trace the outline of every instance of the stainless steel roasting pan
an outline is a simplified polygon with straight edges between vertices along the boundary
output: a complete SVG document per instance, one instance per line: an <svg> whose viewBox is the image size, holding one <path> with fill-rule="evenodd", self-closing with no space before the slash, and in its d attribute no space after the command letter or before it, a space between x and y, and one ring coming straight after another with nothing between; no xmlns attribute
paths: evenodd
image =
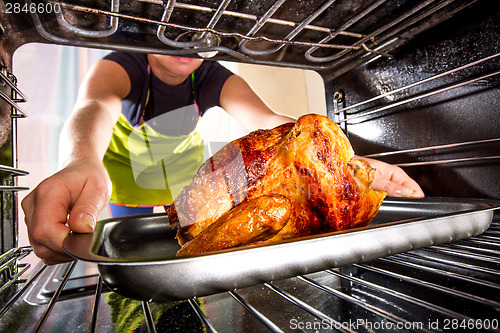
<svg viewBox="0 0 500 333"><path fill-rule="evenodd" d="M386 199L372 223L366 227L302 238L268 245L248 247L189 257L175 257L179 246L174 238L175 232L169 225L167 216L163 214L149 214L110 219L99 221L95 231L90 234L70 234L63 243L65 250L76 259L97 263L103 281L114 291L124 296L140 300L166 301L206 295L313 272L374 259L379 257L466 238L482 233L489 227L493 217L493 210L500 207L497 201L449 198L427 198L423 199Z"/></svg>

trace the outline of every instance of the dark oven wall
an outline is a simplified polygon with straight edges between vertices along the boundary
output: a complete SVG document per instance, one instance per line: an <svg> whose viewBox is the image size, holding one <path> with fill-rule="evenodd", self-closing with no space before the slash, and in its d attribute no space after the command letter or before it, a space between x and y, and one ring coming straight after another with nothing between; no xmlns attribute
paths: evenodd
<svg viewBox="0 0 500 333"><path fill-rule="evenodd" d="M447 21L425 32L409 43L391 54L393 58L382 58L359 67L329 82L327 89L329 112L333 117L334 105L332 101L336 92L344 92L344 99L339 101L337 109L340 113L336 116L347 131L357 154L365 155L419 148L423 150L378 157L392 163L402 164L406 172L417 180L428 196L476 197L500 199L500 142L500 94L499 87L500 53L499 38L500 6L498 1L480 1ZM454 146L435 149L430 148L450 144Z"/></svg>

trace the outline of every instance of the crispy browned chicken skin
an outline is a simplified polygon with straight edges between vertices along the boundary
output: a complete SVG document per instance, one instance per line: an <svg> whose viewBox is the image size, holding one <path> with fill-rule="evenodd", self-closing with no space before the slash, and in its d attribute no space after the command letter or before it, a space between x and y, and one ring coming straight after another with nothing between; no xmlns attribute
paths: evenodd
<svg viewBox="0 0 500 333"><path fill-rule="evenodd" d="M352 160L354 153L347 138L338 126L325 116L309 114L301 117L294 123L285 124L270 130L258 130L228 144L203 164L191 183L184 188L168 210L170 223L178 225L177 239L183 246L178 255L195 254L239 246L273 241L347 229L367 225L376 214L387 192L374 190L370 187L376 170L363 160Z"/></svg>

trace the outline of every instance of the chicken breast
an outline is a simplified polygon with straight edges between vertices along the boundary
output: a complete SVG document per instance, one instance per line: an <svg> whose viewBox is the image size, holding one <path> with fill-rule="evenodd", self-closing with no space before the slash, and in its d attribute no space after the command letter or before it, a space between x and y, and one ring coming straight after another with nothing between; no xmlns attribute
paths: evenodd
<svg viewBox="0 0 500 333"><path fill-rule="evenodd" d="M341 230L367 225L377 213L387 192L371 189L375 170L365 161L357 159L353 160L354 152L346 136L334 122L325 116L310 114L299 118L296 123L285 124L269 130L258 130L230 143L203 164L191 183L184 188L168 210L170 223L178 227L177 236L179 243L183 246L179 255L202 253L188 249L192 247L201 248L199 242L206 243L204 252L230 247L267 242ZM268 219L265 215L270 203L266 200L266 206L259 207L261 201L254 200L268 195L284 197L288 200L290 207L288 218L281 227L273 227L277 232L270 236L269 229L262 228L263 237L257 236L253 222L245 226L244 219L239 219L238 223L228 222L244 211L248 221ZM222 232L233 241L219 241ZM203 241L192 241L198 237L203 237ZM253 214L257 216L249 218Z"/></svg>

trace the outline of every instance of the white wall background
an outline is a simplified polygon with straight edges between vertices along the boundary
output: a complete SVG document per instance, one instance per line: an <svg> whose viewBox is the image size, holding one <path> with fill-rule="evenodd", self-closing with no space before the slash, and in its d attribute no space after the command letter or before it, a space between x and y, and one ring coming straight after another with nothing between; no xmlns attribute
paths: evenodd
<svg viewBox="0 0 500 333"><path fill-rule="evenodd" d="M18 80L18 85L29 101L21 106L28 113L29 117L18 121L18 168L31 172L28 176L18 177L19 185L34 188L45 178L57 171L58 142L60 131L65 121L70 114L77 95L77 89L90 66L108 51L41 44L26 44L16 51L13 58L13 70ZM231 63L222 63L230 69L245 78L258 95L275 111L295 117L309 113L326 114L325 100L323 82L317 73L295 69L288 69L273 67ZM212 109L204 116L204 132L208 140L217 142L230 141L247 134L243 127L221 109ZM28 245L22 209L19 207L19 226L20 234L19 245ZM109 215L105 209L99 218L105 218ZM20 193L19 203L29 191Z"/></svg>

